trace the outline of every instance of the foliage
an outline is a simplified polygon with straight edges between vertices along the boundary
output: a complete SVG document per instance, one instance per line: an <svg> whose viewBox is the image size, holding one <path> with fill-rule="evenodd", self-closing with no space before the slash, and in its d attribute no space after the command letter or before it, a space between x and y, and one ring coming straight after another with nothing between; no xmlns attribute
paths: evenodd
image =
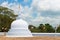
<svg viewBox="0 0 60 40"><path fill-rule="evenodd" d="M46 32L51 33L55 32L54 28L49 24L45 24Z"/></svg>
<svg viewBox="0 0 60 40"><path fill-rule="evenodd" d="M27 28L29 28L31 32L37 32L41 30L39 30L34 26L32 25L28 25L30 26Z"/></svg>
<svg viewBox="0 0 60 40"><path fill-rule="evenodd" d="M6 32L10 29L10 25L12 21L16 19L17 15L14 15L14 11L8 8L0 6L0 32Z"/></svg>
<svg viewBox="0 0 60 40"><path fill-rule="evenodd" d="M30 26L27 28L31 29L35 29L36 27L32 25L28 25Z"/></svg>
<svg viewBox="0 0 60 40"><path fill-rule="evenodd" d="M38 28L38 30L39 28L41 32L46 32L45 25L41 24L40 24Z"/></svg>
<svg viewBox="0 0 60 40"><path fill-rule="evenodd" d="M31 30L30 28L31 32L40 33L54 33L55 31L55 29L49 24L47 24L43 25L45 24L41 24L37 27L33 26L28 26L31 27L36 27L32 29Z"/></svg>
<svg viewBox="0 0 60 40"><path fill-rule="evenodd" d="M60 25L58 26L56 31L58 32L56 33L60 33Z"/></svg>

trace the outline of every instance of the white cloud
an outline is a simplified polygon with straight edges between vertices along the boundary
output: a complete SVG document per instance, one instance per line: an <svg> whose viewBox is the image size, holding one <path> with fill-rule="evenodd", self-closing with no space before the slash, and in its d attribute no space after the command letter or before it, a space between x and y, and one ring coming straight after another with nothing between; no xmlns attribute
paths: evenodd
<svg viewBox="0 0 60 40"><path fill-rule="evenodd" d="M6 7L10 9L14 10L15 14L18 14L24 10L22 6L20 4L12 3L9 4L8 1L4 1L1 5L1 6ZM20 5L20 10L19 8Z"/></svg>
<svg viewBox="0 0 60 40"><path fill-rule="evenodd" d="M1 4L1 6L6 7L8 7L9 4L7 3L9 2L5 2Z"/></svg>
<svg viewBox="0 0 60 40"><path fill-rule="evenodd" d="M41 23L49 23L54 26L54 25L57 26L55 25L60 24L60 23L59 19L60 21L60 16L57 17L57 16L53 18L46 16L48 17L44 17L40 15L41 13L41 11L45 11L49 10L54 11L59 11L60 9L60 0L33 0L32 4L31 5L32 9L35 8L37 8L36 12L37 10L37 16L34 20L33 18L31 22L30 23L30 24L37 25ZM39 14L39 12L40 12L40 13ZM52 16L53 16L53 15L52 14Z"/></svg>
<svg viewBox="0 0 60 40"><path fill-rule="evenodd" d="M27 19L25 18L27 17L31 19L34 17L31 16L32 10L32 8L30 8L27 6L24 7L24 9L22 5L20 5L20 10L19 8L19 4L13 3L7 4L9 3L5 1L5 2L2 3L1 6L7 7L13 10L14 10L15 14L20 15L18 17L23 19Z"/></svg>
<svg viewBox="0 0 60 40"><path fill-rule="evenodd" d="M40 10L54 10L52 11L57 10L55 11L59 10L60 10L60 0L41 0L38 2L38 6L42 9Z"/></svg>

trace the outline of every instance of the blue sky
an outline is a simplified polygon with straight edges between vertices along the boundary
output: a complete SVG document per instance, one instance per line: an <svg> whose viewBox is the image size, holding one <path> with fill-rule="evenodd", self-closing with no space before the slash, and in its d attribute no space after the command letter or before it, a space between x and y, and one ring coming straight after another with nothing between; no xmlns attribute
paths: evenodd
<svg viewBox="0 0 60 40"><path fill-rule="evenodd" d="M4 1L8 1L8 3L14 3L14 2L18 4L21 4L23 6L30 6L30 5L32 1L33 0L28 0L28 2L24 2L24 0L16 0L18 1L12 0L0 0L0 4L4 2Z"/></svg>
<svg viewBox="0 0 60 40"><path fill-rule="evenodd" d="M60 1L58 0L0 0L0 6L8 7L9 8L13 10L14 10L15 14L18 14L19 15L18 18L21 18L25 20L30 24L37 26L41 23L45 24L43 23L49 23L55 27L56 26L59 24L60 24ZM20 4L20 8L19 10L19 6Z"/></svg>

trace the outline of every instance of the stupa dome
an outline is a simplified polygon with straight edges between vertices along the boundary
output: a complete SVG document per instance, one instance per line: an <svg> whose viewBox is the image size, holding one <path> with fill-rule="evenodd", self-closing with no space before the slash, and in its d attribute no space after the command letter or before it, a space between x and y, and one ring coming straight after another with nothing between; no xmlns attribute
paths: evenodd
<svg viewBox="0 0 60 40"><path fill-rule="evenodd" d="M16 20L12 22L11 27L13 29L15 28L18 29L16 28L21 29L19 28L24 29L28 29L28 23L25 21L21 19L17 20Z"/></svg>
<svg viewBox="0 0 60 40"><path fill-rule="evenodd" d="M11 28L8 32L6 36L9 37L32 37L32 34L28 28L28 23L25 21L21 19L19 19L14 21L13 21L11 25Z"/></svg>

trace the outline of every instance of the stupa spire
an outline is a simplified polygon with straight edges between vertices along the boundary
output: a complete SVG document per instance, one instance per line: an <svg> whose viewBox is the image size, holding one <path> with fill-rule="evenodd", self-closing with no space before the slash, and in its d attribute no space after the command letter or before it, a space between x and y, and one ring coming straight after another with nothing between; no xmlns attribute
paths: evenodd
<svg viewBox="0 0 60 40"><path fill-rule="evenodd" d="M20 9L20 3L19 5L19 11Z"/></svg>
<svg viewBox="0 0 60 40"><path fill-rule="evenodd" d="M21 15L20 6L20 5L19 3L18 8L18 17L15 19L20 19L22 17L20 16L19 15Z"/></svg>

